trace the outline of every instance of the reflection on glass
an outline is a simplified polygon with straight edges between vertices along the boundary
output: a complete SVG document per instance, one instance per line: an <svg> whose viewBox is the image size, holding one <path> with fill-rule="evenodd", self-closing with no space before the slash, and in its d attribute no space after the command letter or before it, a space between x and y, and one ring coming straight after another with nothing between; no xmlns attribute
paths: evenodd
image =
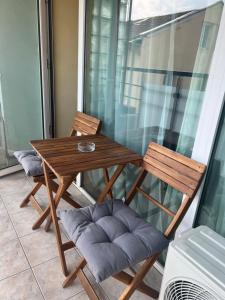
<svg viewBox="0 0 225 300"><path fill-rule="evenodd" d="M86 59L85 82L85 111L101 119L103 123L103 133L143 155L150 141L155 141L190 157L192 152L211 61L215 45L223 5L223 1L196 1L136 0L130 1L126 0L116 1L107 1L87 0ZM176 209L177 205L181 200L181 196L171 189L152 178L148 177L144 183L144 189L165 204L172 210ZM167 217L158 213L158 210L140 196L136 196L133 206L145 219L156 224L161 229L165 228L169 221ZM134 166L128 166L113 189L117 197L125 196L138 171ZM104 184L101 172L96 171L85 174L83 183L85 187L95 198Z"/></svg>
<svg viewBox="0 0 225 300"><path fill-rule="evenodd" d="M225 146L225 105L224 107L216 140L213 153L210 162L205 182L197 217L195 226L206 225L225 237L225 217L224 219L225 211L225 156L224 152Z"/></svg>
<svg viewBox="0 0 225 300"><path fill-rule="evenodd" d="M0 169L15 165L17 162L13 156L13 151L29 148L28 142L32 139L39 139L43 137L42 120L41 78L40 73L39 38L38 29L38 9L36 0L22 0L18 1L10 0L0 0Z"/></svg>

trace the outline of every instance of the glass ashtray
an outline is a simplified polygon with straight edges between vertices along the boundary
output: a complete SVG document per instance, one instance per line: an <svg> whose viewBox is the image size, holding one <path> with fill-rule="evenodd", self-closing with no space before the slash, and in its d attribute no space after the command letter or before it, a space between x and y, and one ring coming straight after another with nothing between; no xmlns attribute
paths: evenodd
<svg viewBox="0 0 225 300"><path fill-rule="evenodd" d="M78 143L78 150L81 152L93 152L95 149L95 143L91 142L82 142Z"/></svg>

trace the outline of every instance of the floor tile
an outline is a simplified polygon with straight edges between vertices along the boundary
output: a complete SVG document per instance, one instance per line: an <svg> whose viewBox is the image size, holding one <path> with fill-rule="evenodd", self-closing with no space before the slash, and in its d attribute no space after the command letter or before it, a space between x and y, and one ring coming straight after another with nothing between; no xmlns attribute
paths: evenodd
<svg viewBox="0 0 225 300"><path fill-rule="evenodd" d="M55 235L53 231L45 232L44 230L40 230L33 233L20 238L21 243L28 259L31 265L31 266L35 266L51 259L57 256L58 256L58 250L57 248ZM64 241L66 239L63 233L62 237Z"/></svg>
<svg viewBox="0 0 225 300"><path fill-rule="evenodd" d="M100 284L103 289L105 293L109 298L111 300L115 300L119 298L123 291L126 287L126 285L119 281L111 277L107 279ZM154 299L137 291L135 291L133 295L132 295L130 299L133 300L141 300L139 299L145 300L149 300Z"/></svg>
<svg viewBox="0 0 225 300"><path fill-rule="evenodd" d="M11 221L8 215L9 214L5 214L7 215L1 216L0 227L0 232L1 242L6 242L17 238L17 235L14 229Z"/></svg>
<svg viewBox="0 0 225 300"><path fill-rule="evenodd" d="M7 184L11 186L15 183L28 178L26 176L24 172L24 171L21 170L21 171L13 173L12 174L1 177L0 186L0 188L4 187Z"/></svg>
<svg viewBox="0 0 225 300"><path fill-rule="evenodd" d="M62 284L65 278L62 272L59 257L57 257L47 262L42 264L41 264L33 268L34 273L43 294L46 300L65 300L81 292L83 289L81 285L77 279L71 285L66 288L62 288ZM80 257L78 256L74 250L71 250L66 253L66 258L68 269L72 270L79 261Z"/></svg>
<svg viewBox="0 0 225 300"><path fill-rule="evenodd" d="M62 273L57 250L55 236L52 231L46 233L42 228L37 231L33 231L31 227L38 215L33 208L29 205L23 208L19 207L21 202L34 185L31 178L25 177L24 172L19 172L15 174L1 178L0 183L0 250L0 299L7 300L43 300L42 294L46 297L46 300L87 300L88 297L77 279L70 287L63 289L62 284L64 277ZM112 278L106 280L99 285L95 281L93 276L85 267L85 273L92 285L101 300L116 300L126 286ZM158 290L161 283L161 274L154 269L146 275L145 281ZM91 204L74 185L70 185L69 191L74 199L83 206ZM45 187L42 187L38 193L37 198L41 205L47 206L48 198ZM69 262L73 268L78 257L73 254L74 250L69 250L66 255ZM145 300L150 298L136 291L131 299ZM64 209L72 208L61 200L60 207ZM28 259L33 268L35 275L34 277L27 260ZM42 295L38 285L41 285ZM65 242L65 235L62 236ZM19 234L19 240L16 238ZM27 253L25 256L23 250ZM19 242L20 239L22 247Z"/></svg>
<svg viewBox="0 0 225 300"><path fill-rule="evenodd" d="M44 300L44 299L39 288L31 270L27 270L27 271L22 272L8 278L1 281L0 282L0 299L9 300Z"/></svg>
<svg viewBox="0 0 225 300"><path fill-rule="evenodd" d="M94 276L93 275L89 270L87 267L84 268L85 274L86 275L88 279L91 284L92 287L99 298L99 299L104 300L109 300L109 298L108 298L100 284L97 284L97 283Z"/></svg>
<svg viewBox="0 0 225 300"><path fill-rule="evenodd" d="M17 191L22 191L20 190L27 191L27 192L31 189L31 185L27 178L25 176L23 172L19 172L11 175L6 176L1 178L0 183L0 194L3 198L4 195L7 195L15 193Z"/></svg>
<svg viewBox="0 0 225 300"><path fill-rule="evenodd" d="M47 188L44 186L40 186L42 187L38 190L37 195L37 197L41 202L42 205L45 206L49 203L48 193L47 192Z"/></svg>
<svg viewBox="0 0 225 300"><path fill-rule="evenodd" d="M85 292L83 292L79 293L79 294L72 297L73 298L68 298L68 300L89 300L89 298Z"/></svg>
<svg viewBox="0 0 225 300"><path fill-rule="evenodd" d="M15 189L13 193L6 194L2 196L2 199L4 203L9 214L14 214L20 212L22 208L20 208L20 205L21 203L27 195L30 190L22 189L23 190L18 189L17 192ZM23 209L25 209L24 207Z"/></svg>
<svg viewBox="0 0 225 300"><path fill-rule="evenodd" d="M34 210L29 202L25 207L21 208L20 205L21 203L31 190L31 188L30 187L29 191L25 190L17 191L13 193L9 193L8 195L3 195L2 198L3 201L9 214L13 214L18 213L24 211L29 208L31 208ZM45 208L46 206L46 202L41 200L38 196L37 199L37 200L41 207Z"/></svg>
<svg viewBox="0 0 225 300"><path fill-rule="evenodd" d="M38 219L39 215L32 207L23 207L25 208L21 208L20 211L14 214L11 214L11 219L13 223L15 229L19 237L22 237L28 234L34 233L34 230L33 232L32 227L36 220Z"/></svg>
<svg viewBox="0 0 225 300"><path fill-rule="evenodd" d="M2 200L0 198L0 217L7 216L8 214L4 204Z"/></svg>
<svg viewBox="0 0 225 300"><path fill-rule="evenodd" d="M152 268L147 274L144 279L145 283L152 287L158 291L160 290L162 279L162 275L156 268Z"/></svg>
<svg viewBox="0 0 225 300"><path fill-rule="evenodd" d="M13 240L6 242L1 242L0 245L0 250L1 248L0 255L0 279L2 279L15 274L19 272L23 271L29 268L29 265L25 256L22 248L18 239L14 240Z"/></svg>

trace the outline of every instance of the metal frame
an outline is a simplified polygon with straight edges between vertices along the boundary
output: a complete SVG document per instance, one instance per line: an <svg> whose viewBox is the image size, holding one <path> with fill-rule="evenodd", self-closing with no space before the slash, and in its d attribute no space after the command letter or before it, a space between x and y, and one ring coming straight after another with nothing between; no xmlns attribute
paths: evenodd
<svg viewBox="0 0 225 300"><path fill-rule="evenodd" d="M218 32L217 38L210 69L206 89L197 131L192 154L192 158L201 162L207 165L209 163L220 119L224 103L225 87L225 62L224 58L225 48L225 30L224 32L225 24L225 8L223 8L220 25ZM197 211L200 201L204 183L203 183L186 215L177 232L178 233L188 229L192 227L195 221Z"/></svg>
<svg viewBox="0 0 225 300"><path fill-rule="evenodd" d="M86 1L84 0L79 0L79 6L78 27L79 28L78 35L78 75L77 96L77 110L83 112L83 98L84 92L83 94L84 80L84 70L85 50L85 19Z"/></svg>
<svg viewBox="0 0 225 300"><path fill-rule="evenodd" d="M85 51L85 19L86 1L84 0L79 0L79 4L78 25L78 29L79 27L78 34L78 58L77 79L77 109L78 111L83 112L84 104L83 100L84 98L84 71ZM81 180L82 182L81 174L77 174L76 181L75 185L80 188L81 188Z"/></svg>
<svg viewBox="0 0 225 300"><path fill-rule="evenodd" d="M49 11L49 6L51 3L45 0L38 0L39 18L39 34L40 50L41 68L42 90L43 112L43 128L45 138L49 138L53 136L52 127L52 116L53 112L51 95L52 93L50 86L51 86L51 76L50 71L51 63L50 44Z"/></svg>
<svg viewBox="0 0 225 300"><path fill-rule="evenodd" d="M51 79L50 76L50 55L49 34L50 30L49 29L49 13L48 11L50 3L45 0L37 0L37 7L39 18L39 39L40 63L41 81L42 95L43 125L43 135L46 139L52 137L52 109L53 111L52 104L50 84ZM0 170L0 177L16 172L22 169L20 165L17 165Z"/></svg>

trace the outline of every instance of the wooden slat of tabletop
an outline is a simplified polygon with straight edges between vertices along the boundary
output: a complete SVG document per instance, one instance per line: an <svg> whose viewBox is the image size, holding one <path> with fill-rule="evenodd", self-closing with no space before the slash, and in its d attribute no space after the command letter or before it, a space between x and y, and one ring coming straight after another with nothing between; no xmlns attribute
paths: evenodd
<svg viewBox="0 0 225 300"><path fill-rule="evenodd" d="M36 148L38 148L39 152L42 152L42 155L47 155L52 156L56 151L60 156L61 154L63 155L70 152L72 153L76 153L80 152L78 149L78 144L77 142L69 143L65 142L64 145L65 146L59 145L51 145L53 146L46 145L46 147L41 147L34 145L32 145ZM107 149L118 147L119 146L114 143L110 143L104 142L106 143L100 143L96 142L95 145L96 145L96 149L100 150L101 149L105 149L107 146Z"/></svg>
<svg viewBox="0 0 225 300"><path fill-rule="evenodd" d="M60 176L68 176L78 172L113 166L120 164L125 164L131 162L137 162L142 160L142 156L117 143L109 138L101 135L91 135L87 136L81 136L51 139L46 140L30 141L33 147L54 172ZM80 141L87 141L94 142L96 146L96 151L88 153L83 153L78 150L77 146Z"/></svg>
<svg viewBox="0 0 225 300"><path fill-rule="evenodd" d="M39 147L47 147L47 145L57 145L57 146L61 144L64 145L66 141L66 143L71 143L83 141L94 141L102 143L103 141L115 143L112 139L109 138L99 134L100 135L90 135L76 136L72 136L60 138L53 138L42 140L32 140L29 142L33 145L37 145Z"/></svg>

